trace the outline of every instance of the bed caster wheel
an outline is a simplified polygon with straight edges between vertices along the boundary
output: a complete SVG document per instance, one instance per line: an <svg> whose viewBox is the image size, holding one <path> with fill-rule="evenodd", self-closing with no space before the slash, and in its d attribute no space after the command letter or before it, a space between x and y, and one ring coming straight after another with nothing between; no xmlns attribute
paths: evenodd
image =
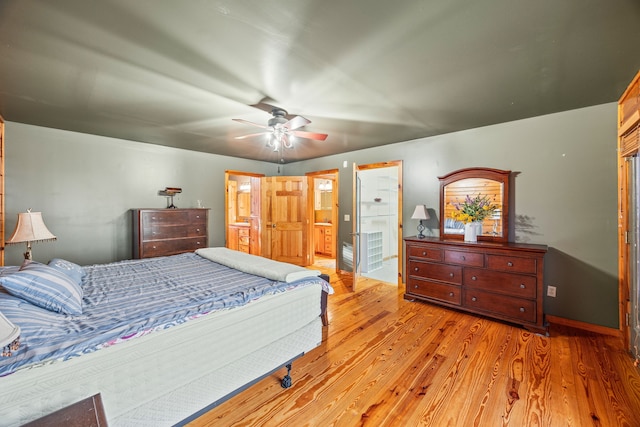
<svg viewBox="0 0 640 427"><path fill-rule="evenodd" d="M292 364L287 364L286 366L287 370L287 374L285 376L281 381L281 387L286 389L291 387L292 385L292 379L290 375L292 367Z"/></svg>
<svg viewBox="0 0 640 427"><path fill-rule="evenodd" d="M287 375L281 380L281 384L282 388L290 388L292 385L292 380L290 376L288 375Z"/></svg>

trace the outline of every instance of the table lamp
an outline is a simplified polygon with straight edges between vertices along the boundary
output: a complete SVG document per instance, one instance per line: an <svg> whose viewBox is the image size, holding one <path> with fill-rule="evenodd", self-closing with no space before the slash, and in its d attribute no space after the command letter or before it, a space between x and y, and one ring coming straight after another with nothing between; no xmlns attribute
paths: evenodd
<svg viewBox="0 0 640 427"><path fill-rule="evenodd" d="M410 219L419 219L419 223L417 227L418 233L419 233L417 237L421 239L425 237L423 233L425 227L421 221L430 219L430 215L428 213L425 205L417 205Z"/></svg>
<svg viewBox="0 0 640 427"><path fill-rule="evenodd" d="M26 243L27 250L24 254L26 260L32 260L31 247L31 242L48 241L56 240L56 236L49 231L43 221L41 212L31 212L30 208L26 212L18 213L18 221L15 229L11 237L6 242L6 244Z"/></svg>

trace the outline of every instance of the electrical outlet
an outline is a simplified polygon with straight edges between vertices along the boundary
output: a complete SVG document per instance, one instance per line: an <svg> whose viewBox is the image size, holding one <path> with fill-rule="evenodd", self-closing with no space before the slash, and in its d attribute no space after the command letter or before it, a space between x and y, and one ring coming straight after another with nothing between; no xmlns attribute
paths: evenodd
<svg viewBox="0 0 640 427"><path fill-rule="evenodd" d="M547 296L552 297L556 297L556 287L554 286L548 286L547 289Z"/></svg>

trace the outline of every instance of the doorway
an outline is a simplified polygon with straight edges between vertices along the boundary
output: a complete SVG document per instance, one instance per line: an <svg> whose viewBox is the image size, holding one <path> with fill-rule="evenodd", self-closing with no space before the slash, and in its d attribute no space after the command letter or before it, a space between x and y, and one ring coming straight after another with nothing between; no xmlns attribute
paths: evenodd
<svg viewBox="0 0 640 427"><path fill-rule="evenodd" d="M260 216L261 212L260 199L262 174L257 174L245 172L226 170L225 175L225 186L226 190L225 201L225 229L226 233L225 246L235 250L256 255L261 255L261 236Z"/></svg>
<svg viewBox="0 0 640 427"><path fill-rule="evenodd" d="M312 246L313 264L332 269L337 269L337 265L336 260L337 256L338 216L338 169L313 172L307 174L310 180L309 184L313 194L310 198L312 203L312 231L310 235L313 240Z"/></svg>
<svg viewBox="0 0 640 427"><path fill-rule="evenodd" d="M354 277L357 281L357 275L397 285L401 284L401 247L402 189L402 161L397 161L357 166L357 193L355 211L355 221L357 229L355 233L356 239L354 258L358 260L353 270L358 272Z"/></svg>

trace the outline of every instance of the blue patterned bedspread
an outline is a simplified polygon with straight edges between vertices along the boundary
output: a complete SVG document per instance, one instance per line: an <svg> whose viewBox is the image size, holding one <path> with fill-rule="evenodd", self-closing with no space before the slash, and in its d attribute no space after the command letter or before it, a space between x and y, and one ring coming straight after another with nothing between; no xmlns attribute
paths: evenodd
<svg viewBox="0 0 640 427"><path fill-rule="evenodd" d="M139 260L132 260L84 267L86 274L82 282L83 294L83 314L78 316L59 314L34 306L23 300L0 291L0 311L10 320L21 327L20 348L10 357L0 357L0 376L9 374L24 366L50 360L63 360L93 351L121 340L145 334L154 330L167 328L213 311L241 306L264 295L282 292L293 287L319 283L327 287L327 282L317 277L304 279L294 283L276 282L265 278L244 273L208 260L194 253L187 253L179 255Z"/></svg>

